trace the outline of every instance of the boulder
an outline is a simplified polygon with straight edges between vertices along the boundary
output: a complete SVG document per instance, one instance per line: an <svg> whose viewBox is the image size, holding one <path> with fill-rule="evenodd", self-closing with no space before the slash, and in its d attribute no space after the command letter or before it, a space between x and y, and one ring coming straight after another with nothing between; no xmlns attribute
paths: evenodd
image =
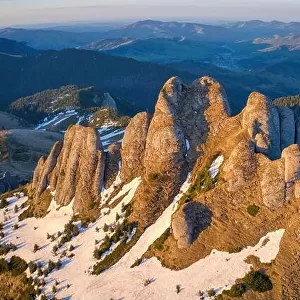
<svg viewBox="0 0 300 300"><path fill-rule="evenodd" d="M189 202L180 207L177 212L175 212L172 218L172 231L175 239L179 248L187 248L196 240L199 235L201 231L205 230L211 223L212 219L212 213L208 207L198 202Z"/></svg>

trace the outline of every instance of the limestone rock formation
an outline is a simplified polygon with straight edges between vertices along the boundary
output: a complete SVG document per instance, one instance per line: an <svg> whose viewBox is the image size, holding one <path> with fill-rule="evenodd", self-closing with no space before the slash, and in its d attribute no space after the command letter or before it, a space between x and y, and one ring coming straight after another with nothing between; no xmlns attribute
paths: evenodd
<svg viewBox="0 0 300 300"><path fill-rule="evenodd" d="M282 155L282 159L284 160L285 170L285 181L287 185L292 185L295 181L300 179L300 150L299 145L295 144L294 144L283 150Z"/></svg>
<svg viewBox="0 0 300 300"><path fill-rule="evenodd" d="M53 147L47 159L43 157L41 157L35 170L33 177L33 181L32 185L35 190L36 196L36 197L40 197L49 184L49 176L55 167L57 162L57 159L61 151L62 147L62 142L56 142Z"/></svg>
<svg viewBox="0 0 300 300"><path fill-rule="evenodd" d="M212 220L212 213L208 207L198 202L189 202L180 207L179 210L173 215L172 224L172 230L174 237L176 240L179 248L185 248L189 247L198 236L200 232L206 229L210 224Z"/></svg>
<svg viewBox="0 0 300 300"><path fill-rule="evenodd" d="M117 106L115 101L109 93L104 93L104 97L103 101L102 106L109 107L117 111Z"/></svg>
<svg viewBox="0 0 300 300"><path fill-rule="evenodd" d="M109 146L108 149L106 156L104 182L105 187L108 188L115 180L121 168L121 154L120 152L121 148L121 144L119 143L114 143Z"/></svg>
<svg viewBox="0 0 300 300"><path fill-rule="evenodd" d="M295 135L296 133L294 113L290 108L286 107L278 107L278 109L280 120L280 132L281 146L281 150L282 150L291 145L295 143Z"/></svg>
<svg viewBox="0 0 300 300"><path fill-rule="evenodd" d="M267 207L273 210L282 207L286 200L285 193L285 166L283 161L279 159L275 161L270 161L267 157L259 156L259 167L260 183L261 191L263 202Z"/></svg>
<svg viewBox="0 0 300 300"><path fill-rule="evenodd" d="M142 175L144 154L146 145L146 140L149 126L150 122L150 118L149 113L143 112L136 115L130 122L125 131L122 143L122 165L121 178L123 182L129 182L134 178Z"/></svg>
<svg viewBox="0 0 300 300"><path fill-rule="evenodd" d="M278 159L280 156L280 125L278 112L275 106L272 105L266 96L256 92L250 94L246 107L243 112L243 117L242 124L243 128L247 130L251 138L255 142L256 148L256 152L265 154L272 159Z"/></svg>
<svg viewBox="0 0 300 300"><path fill-rule="evenodd" d="M209 136L216 136L222 129L224 122L230 115L230 110L225 91L217 81L209 77L205 76L193 82L191 86L185 86L184 93L180 102L179 109L176 110L185 136L187 147L187 153L186 158L191 169L194 166L196 159L202 154L198 152L201 145L205 144Z"/></svg>
<svg viewBox="0 0 300 300"><path fill-rule="evenodd" d="M54 146L48 159L44 162L43 158L39 163L34 176L33 187L36 191L36 197L39 197L49 184L52 192L55 192L55 199L59 205L68 205L74 198L74 204L73 206L74 212L85 212L89 210L95 202L99 201L99 196L103 180L105 157L102 147L99 134L94 129L83 127L78 125L74 125L66 132L63 144L58 143Z"/></svg>
<svg viewBox="0 0 300 300"><path fill-rule="evenodd" d="M204 77L193 82L192 86L187 86L182 83L179 78L175 77L168 80L160 93L153 118L150 125L147 137L146 150L144 162L147 174L159 172L168 174L175 170L180 170L188 162L190 170L194 165L195 161L200 154L198 150L199 145L205 143L209 135L216 135L219 131L225 118L230 115L230 111L225 92L218 82L209 77Z"/></svg>
<svg viewBox="0 0 300 300"><path fill-rule="evenodd" d="M168 206L166 213L152 229L157 233L156 225L165 230L171 226L171 236L161 235L152 240L144 257L155 255L169 268L182 269L209 255L215 255L214 249L229 253L227 262L232 266L232 257L241 255L236 253L247 247L260 251L270 242L269 247L276 250L272 241L277 231L285 229L290 235L285 241L285 253L281 254L285 273L289 273L289 261L284 261L288 253L288 260L295 258L292 268L296 272L286 277L298 274L298 255L300 235L298 223L300 188L300 146L294 143L299 132L294 111L288 108L277 108L262 94L252 93L245 108L239 115L231 117L225 92L218 82L208 77L204 77L195 81L189 86L182 83L179 78L173 77L162 87L152 119L147 113L140 113L133 118L126 129L122 144L118 143L110 145L107 152L103 151L98 133L91 128L74 126L67 131L64 142L55 144L48 158L41 158L35 171L32 186L36 197L42 197L51 190L58 204L67 206L74 199L74 212L84 213L95 207L100 214L97 204L101 204L107 211L101 211L101 224L112 219L107 210L116 211L118 207L127 208L122 200L131 201L128 210L120 216L126 215L126 225L137 224L136 236L124 246L122 242L112 250L115 259L106 259L113 263L138 239L145 229L159 218ZM264 265L267 274L271 274L274 279L274 289L263 294L248 290L245 297L280 299L275 288L282 273L277 272L279 266L277 262ZM102 194L106 201L100 201L100 187L111 187ZM131 184L126 185L136 177L142 177L130 191ZM256 269L260 266L254 257L247 257ZM187 176L190 181L184 184L185 193L178 193ZM177 204L177 209L171 218L170 213ZM143 238L134 245L144 244ZM297 243L291 239L297 233ZM122 179L115 181L117 173ZM96 263L101 266L103 259ZM49 203L53 197L48 197Z"/></svg>
<svg viewBox="0 0 300 300"><path fill-rule="evenodd" d="M254 174L256 170L256 161L254 153L255 149L253 142L242 139L239 143L233 150L230 155L223 168L224 176L225 181L226 179L227 185L227 190L233 192L231 191L236 191L242 188L247 184Z"/></svg>
<svg viewBox="0 0 300 300"><path fill-rule="evenodd" d="M184 93L184 86L180 80L174 77L167 82L160 93L156 106L154 115L151 121L147 136L144 163L146 174L149 175L153 173L160 173L178 177L185 163L186 143L182 127L178 118L177 112L180 108L182 94ZM177 183L179 183L177 178Z"/></svg>

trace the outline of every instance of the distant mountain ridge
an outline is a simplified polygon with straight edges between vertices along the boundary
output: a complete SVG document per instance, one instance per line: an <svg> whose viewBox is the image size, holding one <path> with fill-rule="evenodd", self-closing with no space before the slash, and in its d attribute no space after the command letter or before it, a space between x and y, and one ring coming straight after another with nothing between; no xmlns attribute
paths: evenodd
<svg viewBox="0 0 300 300"><path fill-rule="evenodd" d="M269 52L274 51L284 47L290 50L291 51L299 51L300 49L300 34L296 35L292 34L288 36L279 36L277 35L273 37L269 38L258 38L254 40L254 44L260 44L265 45L265 48L260 51Z"/></svg>
<svg viewBox="0 0 300 300"><path fill-rule="evenodd" d="M58 50L66 48L74 48L85 45L97 39L101 38L101 34L97 32L87 33L81 33L67 32L55 30L45 29L34 29L10 28L6 28L4 29L0 29L0 38L4 38L14 40L21 42L25 42L31 47L38 49L47 50L49 49L54 50Z"/></svg>
<svg viewBox="0 0 300 300"><path fill-rule="evenodd" d="M180 22L166 22L150 20L146 20L144 21L140 21L120 29L110 31L104 34L104 38L116 38L121 36L125 38L138 38L142 39L147 38L175 38L182 37L205 41L237 41L246 39L251 40L258 37L270 37L276 34L282 35L286 35L292 32L300 32L300 23L295 22L287 23L276 21L271 22L255 21L249 21L225 24L223 25L208 25L196 23Z"/></svg>
<svg viewBox="0 0 300 300"><path fill-rule="evenodd" d="M0 53L3 54L9 55L20 56L35 55L39 53L39 51L28 46L27 45L25 42L18 42L13 40L2 38L0 38Z"/></svg>
<svg viewBox="0 0 300 300"><path fill-rule="evenodd" d="M209 25L197 23L181 22L166 22L150 20L142 20L129 25L103 32L103 30L88 32L78 32L78 27L75 32L69 31L63 31L64 27L59 27L60 30L48 28L42 29L32 29L10 28L0 29L0 37L21 41L25 41L29 46L40 49L50 49L57 50L67 48L82 47L101 40L126 38L131 39L166 38L184 38L202 41L219 42L235 42L247 39L248 41L257 38L271 37L274 35L286 36L292 33L300 33L300 23L296 22L285 23L277 21L267 22L253 20L253 21L238 22L219 25Z"/></svg>

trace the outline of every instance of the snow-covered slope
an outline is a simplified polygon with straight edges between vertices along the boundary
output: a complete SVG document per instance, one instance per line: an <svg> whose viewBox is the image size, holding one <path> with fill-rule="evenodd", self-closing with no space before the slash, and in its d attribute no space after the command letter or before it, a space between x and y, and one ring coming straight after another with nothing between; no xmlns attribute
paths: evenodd
<svg viewBox="0 0 300 300"><path fill-rule="evenodd" d="M100 217L86 228L82 227L80 222L75 222L79 229L80 233L56 251L52 251L57 244L59 232L63 232L64 226L72 219L72 203L66 207L58 207L55 201L55 192L50 206L48 215L43 219L30 218L18 223L18 216L24 211L19 207L28 199L21 194L8 198L9 206L5 209L1 209L0 217L4 225L5 236L1 242L11 242L17 245L17 250L9 253L7 257L16 254L29 261L40 263L44 269L50 259L55 262L60 258L63 266L58 270L54 270L48 276L40 275L40 279L44 278L46 284L43 291L49 297L53 296L52 289L55 282L59 282L56 297L66 299L133 299L175 299L199 299L196 293L200 290L205 292L205 296L208 300L207 291L213 287L218 293L234 284L235 280L244 276L252 266L244 261L249 255L255 255L264 263L271 262L277 256L281 239L284 233L283 229L272 232L261 238L257 245L245 248L239 253L227 253L214 250L207 257L180 271L173 271L163 267L156 258L152 258L133 268L129 267L143 255L148 248L166 229L170 227L172 215L177 207L177 203L190 186L188 177L180 192L174 200L157 221L145 231L133 248L116 264L98 276L91 275L92 266L97 262L93 257L96 240L100 241L107 235L103 230L104 224L111 224L115 222L117 212L122 217L122 208L131 201L141 181L140 177L136 179L124 186L112 201L124 196L121 202L110 210L108 208L102 209ZM181 292L176 295L176 285L181 285ZM41 248L37 252L33 251L35 243ZM53 240L47 238L47 234L55 236ZM144 286L145 280L150 280L150 284ZM103 194L111 193L111 189L107 189ZM74 246L75 250L69 251L70 245ZM14 224L18 224L19 228L14 230ZM19 208L17 213L14 208L17 204ZM32 277L38 277L37 271Z"/></svg>
<svg viewBox="0 0 300 300"><path fill-rule="evenodd" d="M37 125L35 129L46 130L53 130L60 131L65 130L65 128L71 124L82 124L80 125L88 124L88 120L90 119L91 115L92 114L81 114L77 111L74 109L70 110L68 110L62 111L57 114L52 114L47 117Z"/></svg>

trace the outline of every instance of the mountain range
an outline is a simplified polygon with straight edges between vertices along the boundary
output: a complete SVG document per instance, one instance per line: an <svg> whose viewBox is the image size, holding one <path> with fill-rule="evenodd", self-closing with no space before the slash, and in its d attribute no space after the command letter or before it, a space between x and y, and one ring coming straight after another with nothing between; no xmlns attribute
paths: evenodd
<svg viewBox="0 0 300 300"><path fill-rule="evenodd" d="M169 39L176 38L181 38L209 42L228 43L242 41L246 40L251 41L257 38L273 37L275 35L282 36L286 36L292 33L299 33L300 29L300 23L295 22L287 23L276 21L271 22L251 21L223 24L225 25L208 25L196 23L172 22L165 22L150 20L144 20L128 25L119 28L106 31L101 30L89 32L78 32L78 26L74 28L56 28L60 30L55 30L55 28L35 29L7 28L0 30L0 37L25 42L30 46L36 48L58 50L64 48L76 47L83 46L98 40L126 38L140 39L161 38L165 38Z"/></svg>

